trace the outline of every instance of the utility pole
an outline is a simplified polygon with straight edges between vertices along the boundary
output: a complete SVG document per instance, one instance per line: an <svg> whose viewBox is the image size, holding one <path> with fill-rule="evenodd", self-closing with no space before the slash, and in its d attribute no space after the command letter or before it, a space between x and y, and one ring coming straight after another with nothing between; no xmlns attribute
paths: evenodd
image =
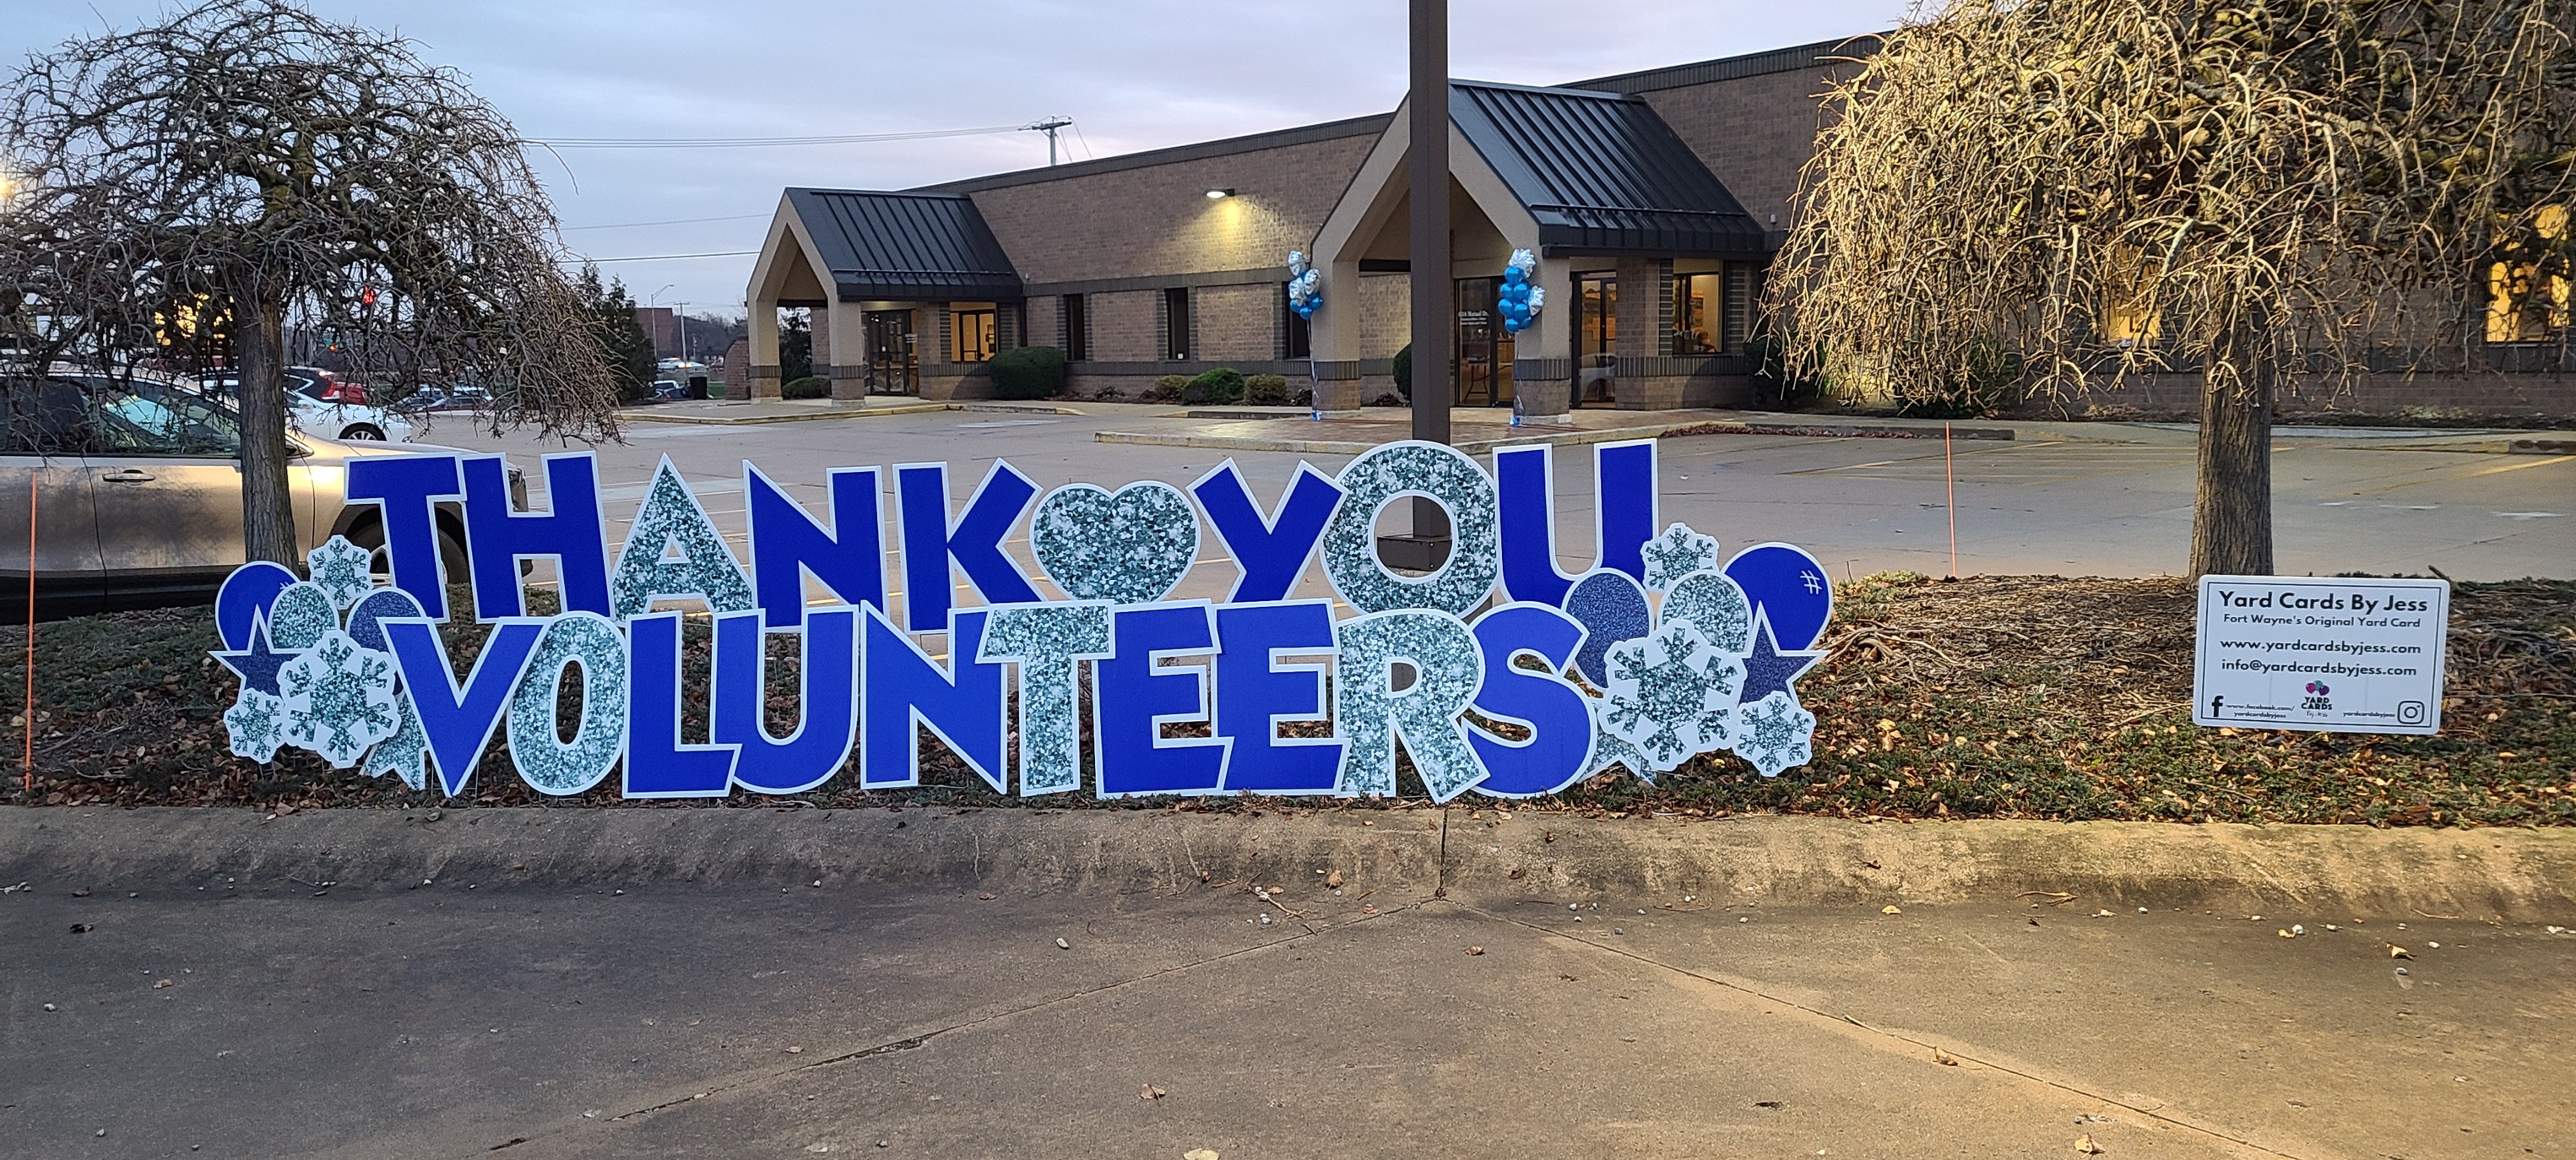
<svg viewBox="0 0 2576 1160"><path fill-rule="evenodd" d="M1046 134L1049 144L1049 166L1054 167L1058 162L1057 144L1059 131L1074 124L1071 118L1062 116L1052 116L1023 126L1023 131L1041 131Z"/></svg>
<svg viewBox="0 0 2576 1160"><path fill-rule="evenodd" d="M1447 0L1409 0L1409 66L1408 151L1410 264L1411 434L1414 439L1445 444L1450 441L1452 349L1455 320L1449 216L1449 101ZM1445 510L1430 499L1415 498L1413 531L1419 568L1431 568L1447 556L1450 529Z"/></svg>

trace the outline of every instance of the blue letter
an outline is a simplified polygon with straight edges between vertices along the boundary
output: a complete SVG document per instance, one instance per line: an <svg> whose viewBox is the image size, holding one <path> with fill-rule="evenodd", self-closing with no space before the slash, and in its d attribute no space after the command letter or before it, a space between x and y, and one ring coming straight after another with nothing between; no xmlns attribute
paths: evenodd
<svg viewBox="0 0 2576 1160"><path fill-rule="evenodd" d="M792 628L803 623L805 604L804 570L809 570L844 603L886 607L878 471L875 467L833 469L827 473L829 493L826 522L818 523L748 461L744 462L751 559L758 604L765 610L769 629Z"/></svg>
<svg viewBox="0 0 2576 1160"><path fill-rule="evenodd" d="M937 632L946 624L952 601L950 560L963 570L984 601L990 604L1029 603L1043 599L1019 567L999 546L1038 493L1037 487L1005 461L997 460L960 517L950 524L946 464L897 465L908 629L913 632Z"/></svg>
<svg viewBox="0 0 2576 1160"><path fill-rule="evenodd" d="M1328 478L1301 460L1297 475L1272 516L1262 515L1233 461L1229 459L1194 483L1190 489L1241 571L1226 603L1268 602L1288 598L1306 568L1343 492Z"/></svg>
<svg viewBox="0 0 2576 1160"><path fill-rule="evenodd" d="M1646 575L1641 549L1660 532L1656 441L1651 439L1595 446L1596 489L1595 506L1600 547L1596 566L1622 571L1642 583Z"/></svg>
<svg viewBox="0 0 2576 1160"><path fill-rule="evenodd" d="M1163 723L1206 720L1209 706L1202 673L1188 669L1160 670L1160 657L1213 654L1212 613L1204 600L1121 608L1113 615L1113 656L1095 663L1094 722L1100 798L1159 793L1211 793L1221 784L1227 745L1223 739L1165 742L1159 734Z"/></svg>
<svg viewBox="0 0 2576 1160"><path fill-rule="evenodd" d="M630 798L721 797L729 791L732 772L740 754L737 747L727 744L687 744L680 741L682 613L670 612L629 618L629 708L623 796Z"/></svg>
<svg viewBox="0 0 2576 1160"><path fill-rule="evenodd" d="M497 454L464 459L467 528L477 619L488 621L525 614L516 561L522 556L551 556L557 558L563 610L611 614L607 566L594 456L584 453L545 456L550 514L516 513L509 495L503 458Z"/></svg>
<svg viewBox="0 0 2576 1160"><path fill-rule="evenodd" d="M982 610L953 613L948 631L949 665L945 671L873 608L866 608L866 637L862 650L862 787L873 789L918 785L919 769L915 722L926 725L998 793L1004 791L1004 664L976 661L989 612Z"/></svg>
<svg viewBox="0 0 2576 1160"><path fill-rule="evenodd" d="M1488 776L1474 787L1480 792L1499 797L1527 797L1557 792L1587 772L1594 731L1587 697L1561 674L1584 640L1585 628L1561 611L1545 604L1516 603L1491 610L1477 621L1473 630L1483 657L1484 678L1473 703L1479 714L1496 721L1521 725L1532 731L1529 741L1510 742L1470 724L1469 741ZM1519 668L1512 662L1524 655L1537 657L1549 667L1543 672Z"/></svg>
<svg viewBox="0 0 2576 1160"><path fill-rule="evenodd" d="M444 621L447 617L438 538L435 531L434 501L461 495L460 469L455 455L359 456L348 460L343 494L349 502L372 501L378 503L394 585L413 596L432 620Z"/></svg>
<svg viewBox="0 0 2576 1160"><path fill-rule="evenodd" d="M1568 576L1558 568L1554 537L1555 480L1552 447L1543 445L1498 449L1495 458L1499 489L1502 572L1506 592L1515 601L1562 605L1577 576ZM1655 441L1644 440L1596 446L1596 567L1610 568L1643 579L1642 546L1657 534Z"/></svg>
<svg viewBox="0 0 2576 1160"><path fill-rule="evenodd" d="M495 624L462 689L458 688L436 626L427 619L388 619L380 623L403 675L403 683L418 711L447 796L457 795L474 770L499 721L501 711L534 652L545 622L531 618Z"/></svg>
<svg viewBox="0 0 2576 1160"><path fill-rule="evenodd" d="M1324 721L1324 664L1279 665L1275 660L1280 653L1330 654L1335 646L1329 600L1221 606L1215 611L1220 649L1214 662L1216 712L1213 734L1230 742L1222 787L1225 791L1288 795L1332 793L1336 786L1344 743L1334 738L1279 739L1276 728L1284 721Z"/></svg>
<svg viewBox="0 0 2576 1160"><path fill-rule="evenodd" d="M758 792L780 794L804 792L820 786L840 768L850 752L857 722L856 687L856 608L838 607L813 610L804 633L798 727L786 739L772 739L764 724L765 638L756 612L716 617L711 737L718 742L739 747L745 756L735 764L734 782Z"/></svg>

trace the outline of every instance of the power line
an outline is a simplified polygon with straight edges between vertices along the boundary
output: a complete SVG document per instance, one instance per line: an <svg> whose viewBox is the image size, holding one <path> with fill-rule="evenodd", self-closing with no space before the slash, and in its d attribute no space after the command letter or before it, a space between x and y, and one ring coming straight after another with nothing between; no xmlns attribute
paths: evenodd
<svg viewBox="0 0 2576 1160"><path fill-rule="evenodd" d="M1024 124L892 133L793 137L741 138L579 138L523 139L523 143L558 149L727 148L797 147L956 137L1018 132L1030 128Z"/></svg>
<svg viewBox="0 0 2576 1160"><path fill-rule="evenodd" d="M600 264L655 260L675 260L758 255L759 250L740 251L611 257L607 258L592 258L576 256L557 259L560 264Z"/></svg>
<svg viewBox="0 0 2576 1160"><path fill-rule="evenodd" d="M774 215L768 213L752 214L642 222L573 226L562 227L566 231L629 228L760 219L768 219Z"/></svg>

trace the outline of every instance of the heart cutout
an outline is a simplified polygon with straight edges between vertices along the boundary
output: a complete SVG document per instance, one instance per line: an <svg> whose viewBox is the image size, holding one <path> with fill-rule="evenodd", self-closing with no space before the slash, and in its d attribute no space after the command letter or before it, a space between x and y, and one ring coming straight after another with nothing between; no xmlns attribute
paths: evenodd
<svg viewBox="0 0 2576 1160"><path fill-rule="evenodd" d="M1175 589L1194 562L1201 538L1196 513L1187 496L1177 487L1158 481L1139 481L1112 492L1092 484L1070 484L1053 490L1040 502L1031 522L1031 544L1039 566L1072 599L1131 604L1158 601Z"/></svg>

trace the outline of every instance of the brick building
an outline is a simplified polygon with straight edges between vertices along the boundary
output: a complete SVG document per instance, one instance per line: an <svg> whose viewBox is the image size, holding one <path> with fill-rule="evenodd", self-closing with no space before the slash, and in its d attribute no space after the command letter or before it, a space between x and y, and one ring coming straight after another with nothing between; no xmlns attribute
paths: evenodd
<svg viewBox="0 0 2576 1160"><path fill-rule="evenodd" d="M1383 114L893 192L790 189L783 195L748 290L750 334L739 374L754 398L778 393L778 310L811 309L813 364L841 399L886 392L940 399L990 396L986 359L1017 345L1055 345L1069 355L1072 391L1082 397L1139 397L1160 377L1221 367L1285 376L1327 412L1350 409L1392 391L1392 360L1409 336L1404 110ZM1830 83L1876 44L1864 36L1540 88L1460 81L1451 86L1451 214L1458 314L1452 396L1461 405L1518 405L1541 422L1574 406L1661 408L1745 403L1762 272L1783 238L1801 168L1811 155ZM2369 379L2335 400L2284 400L2284 406L2390 411L2426 405L2491 414L2576 411L2563 367L2531 373ZM1507 336L1493 312L1495 285L1513 248L1537 252L1548 303L1533 329ZM2196 384L2152 382L2104 399L2051 400L2033 405L2073 411L2194 409ZM1324 305L1310 324L1286 309L1288 251L1304 250L1323 271Z"/></svg>

